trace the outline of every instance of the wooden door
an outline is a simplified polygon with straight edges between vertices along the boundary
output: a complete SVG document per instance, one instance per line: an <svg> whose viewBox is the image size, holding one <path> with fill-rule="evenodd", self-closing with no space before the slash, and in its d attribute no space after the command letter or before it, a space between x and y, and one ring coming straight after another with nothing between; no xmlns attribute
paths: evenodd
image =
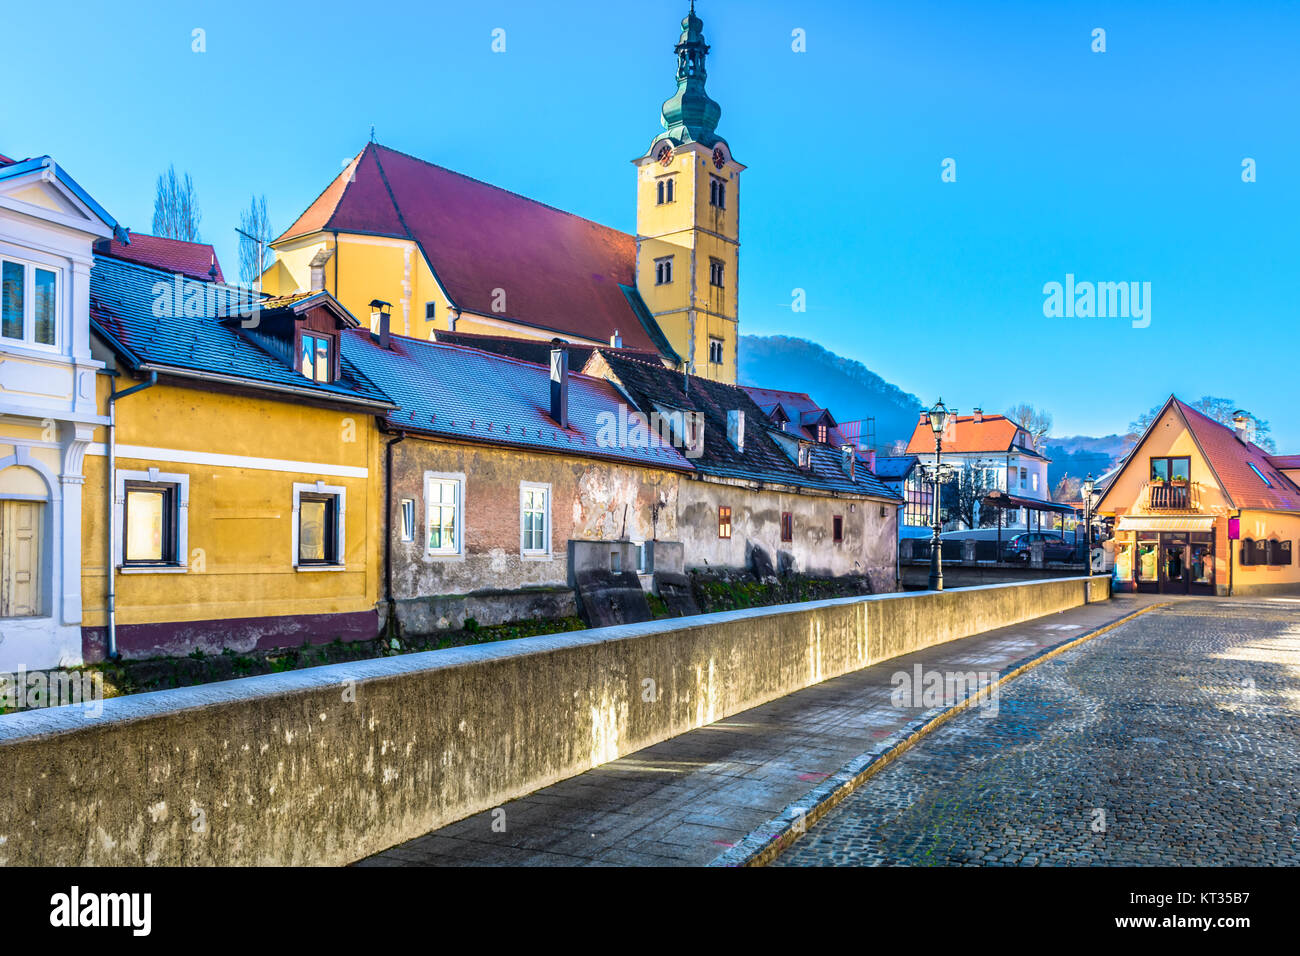
<svg viewBox="0 0 1300 956"><path fill-rule="evenodd" d="M40 589L41 540L45 505L41 502L18 500L4 500L0 505L0 617L39 616L42 603Z"/></svg>

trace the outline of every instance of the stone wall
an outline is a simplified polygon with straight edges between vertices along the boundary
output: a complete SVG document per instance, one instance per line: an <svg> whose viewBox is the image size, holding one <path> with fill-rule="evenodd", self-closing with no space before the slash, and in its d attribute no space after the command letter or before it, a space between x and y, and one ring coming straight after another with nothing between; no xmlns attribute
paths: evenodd
<svg viewBox="0 0 1300 956"><path fill-rule="evenodd" d="M329 666L107 700L98 717L70 707L0 716L0 865L339 864L351 861L675 735L889 657L1109 597L1109 577L1049 580L934 593L873 595L683 618Z"/></svg>
<svg viewBox="0 0 1300 956"><path fill-rule="evenodd" d="M795 572L820 577L860 575L870 578L875 593L896 591L897 504L859 498L781 492L774 490L755 491L743 485L683 479L678 487L678 531L688 567L747 568L753 545L763 547L775 565L783 554ZM732 537L718 538L718 507L729 506L732 510ZM792 513L792 541L781 541L781 513ZM833 541L833 522L836 515L843 520L843 541Z"/></svg>

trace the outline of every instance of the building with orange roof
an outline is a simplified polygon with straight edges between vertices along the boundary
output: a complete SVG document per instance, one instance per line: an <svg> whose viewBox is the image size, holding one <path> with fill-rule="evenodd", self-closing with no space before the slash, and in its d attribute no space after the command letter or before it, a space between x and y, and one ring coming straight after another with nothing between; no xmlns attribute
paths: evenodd
<svg viewBox="0 0 1300 956"><path fill-rule="evenodd" d="M1005 415L989 415L977 408L969 415L950 415L941 440L941 463L959 472L971 472L981 477L984 493L998 491L1005 492L1013 503L1019 498L1025 502L1025 507L1004 509L1002 527L1013 530L1027 528L1032 508L1030 502L1051 502L1046 473L1051 460L1035 449L1030 434ZM905 451L905 455L917 455L923 465L933 465L935 460L935 439L926 411L922 411ZM962 530L957 521L945 530Z"/></svg>
<svg viewBox="0 0 1300 956"><path fill-rule="evenodd" d="M1153 593L1230 595L1300 592L1300 570L1293 557L1300 528L1300 455L1271 455L1249 439L1250 418L1239 412L1234 428L1223 425L1171 395L1098 500L1096 513L1113 518L1116 589Z"/></svg>

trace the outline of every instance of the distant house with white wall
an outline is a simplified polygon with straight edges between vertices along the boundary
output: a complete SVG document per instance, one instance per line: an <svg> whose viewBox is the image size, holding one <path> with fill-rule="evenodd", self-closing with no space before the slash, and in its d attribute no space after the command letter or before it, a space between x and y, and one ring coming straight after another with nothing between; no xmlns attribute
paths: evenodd
<svg viewBox="0 0 1300 956"><path fill-rule="evenodd" d="M1051 460L1034 449L1031 435L1015 422L1003 415L986 415L978 408L970 415L951 415L942 436L940 462L960 472L968 470L985 473L985 492L1002 491L1014 498L1051 501L1046 473ZM927 412L923 410L905 451L906 455L916 455L923 466L932 466L935 460L935 437L928 420ZM1029 508L1011 508L1003 512L1003 527L1014 530L1027 528ZM963 530L955 525L944 530Z"/></svg>
<svg viewBox="0 0 1300 956"><path fill-rule="evenodd" d="M0 158L0 672L81 663L83 462L96 426L107 423L96 411L96 376L104 364L91 358L89 327L89 281L95 241L126 237L113 218L47 155L17 162Z"/></svg>

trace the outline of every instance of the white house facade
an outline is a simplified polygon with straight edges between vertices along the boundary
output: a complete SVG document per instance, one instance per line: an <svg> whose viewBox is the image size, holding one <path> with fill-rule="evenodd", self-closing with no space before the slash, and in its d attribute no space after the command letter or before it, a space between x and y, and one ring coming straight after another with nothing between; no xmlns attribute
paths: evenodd
<svg viewBox="0 0 1300 956"><path fill-rule="evenodd" d="M47 156L16 162L0 161L0 673L81 664L83 475L82 462L96 426L108 424L96 406L97 375L104 365L91 357L89 330L89 280L94 242L120 232L114 220Z"/></svg>
<svg viewBox="0 0 1300 956"><path fill-rule="evenodd" d="M986 415L977 408L972 415L950 416L942 437L940 463L958 473L966 471L984 472L984 492L1001 491L1015 498L1047 502L1051 500L1048 484L1049 459L1034 449L1031 436L1015 422L1001 415ZM909 455L916 455L921 465L929 468L935 463L935 438L924 412L905 451ZM1031 513L1028 507L1004 509L1002 521L1004 529L1023 530L1027 528ZM964 530L954 524L944 530Z"/></svg>

